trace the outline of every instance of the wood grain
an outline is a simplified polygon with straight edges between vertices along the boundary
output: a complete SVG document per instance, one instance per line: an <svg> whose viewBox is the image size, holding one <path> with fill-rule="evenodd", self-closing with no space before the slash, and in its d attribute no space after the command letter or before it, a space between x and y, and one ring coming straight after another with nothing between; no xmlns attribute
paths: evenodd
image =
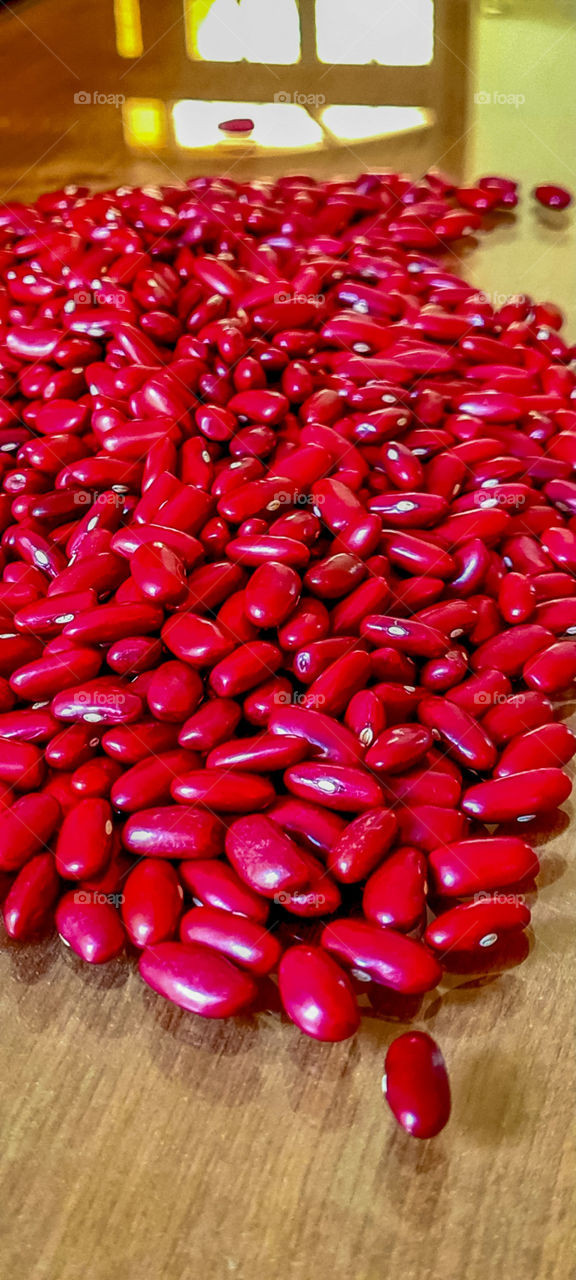
<svg viewBox="0 0 576 1280"><path fill-rule="evenodd" d="M276 1011L227 1024L210 1024L171 1008L139 982L132 961L89 970L52 939L32 948L0 940L0 1001L3 1029L0 1045L0 1260L4 1276L20 1280L411 1280L570 1280L574 1269L574 1055L576 882L573 828L560 818L554 828L535 832L544 862L529 954L523 963L491 974L452 974L416 1010L414 1024L438 1038L450 1067L454 1101L453 1120L442 1135L427 1145L410 1140L394 1125L379 1091L384 1055L391 1038L408 1024L370 1008L354 1042L328 1047L307 1041ZM116 109L74 111L70 99L78 87L120 92L112 39L111 6L102 1L42 0L0 17L1 169L5 198L25 198L64 182L171 181L171 175L211 169L211 157L127 153ZM464 265L485 288L505 294L543 283L548 296L573 307L574 229L568 217L551 226L528 208L514 225L504 223ZM433 133L362 149L343 148L303 158L258 160L259 171L305 166L320 174L360 170L364 164L398 164L417 172L433 161L469 176L480 155L497 167L504 142L499 117L486 141L486 118L478 113L470 136L453 119L450 139ZM518 171L528 186L543 176L529 128L517 154ZM170 97L170 68L159 44L149 57L159 96ZM556 76L556 115L548 125L549 148L569 91ZM555 41L544 8L534 0L532 18L541 22L546 48ZM253 158L233 163L238 176L255 170ZM574 147L564 161L576 170Z"/></svg>

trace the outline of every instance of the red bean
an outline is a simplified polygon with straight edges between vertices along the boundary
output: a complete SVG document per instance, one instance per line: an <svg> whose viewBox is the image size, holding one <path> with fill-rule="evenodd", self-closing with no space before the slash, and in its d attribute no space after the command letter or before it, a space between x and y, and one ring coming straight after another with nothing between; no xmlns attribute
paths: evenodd
<svg viewBox="0 0 576 1280"><path fill-rule="evenodd" d="M536 876L539 869L539 859L528 844L516 837L495 837L461 840L437 847L430 852L429 864L437 891L444 896L464 897L479 892L490 892Z"/></svg>
<svg viewBox="0 0 576 1280"><path fill-rule="evenodd" d="M195 767L199 762L199 757L194 753L180 748L140 760L116 778L111 788L111 799L114 806L126 812L138 812L145 804L158 805L170 802L172 782L183 772Z"/></svg>
<svg viewBox="0 0 576 1280"><path fill-rule="evenodd" d="M423 698L418 707L418 718L425 725L445 744L449 755L461 765L484 772L493 769L496 762L497 754L495 746L482 725L464 710L449 701L438 698Z"/></svg>
<svg viewBox="0 0 576 1280"><path fill-rule="evenodd" d="M254 643L242 645L227 657L221 660L212 670L210 676L210 685L218 697L233 698L253 688L267 676L273 675L281 664L281 652L272 644L262 641L255 641Z"/></svg>
<svg viewBox="0 0 576 1280"><path fill-rule="evenodd" d="M226 837L226 852L230 862L240 877L251 889L265 897L273 898L279 893L302 889L307 885L309 878L309 866L297 846L275 823L265 816L254 814L250 817L241 818L231 824Z"/></svg>
<svg viewBox="0 0 576 1280"><path fill-rule="evenodd" d="M265 924L269 914L269 904L264 898L250 889L227 863L214 859L199 860L181 863L179 869L180 877L184 885L201 904L245 916L261 924Z"/></svg>
<svg viewBox="0 0 576 1280"><path fill-rule="evenodd" d="M4 871L17 871L48 843L56 828L60 818L60 808L54 796L43 793L26 795L17 800L12 807L0 811L0 868Z"/></svg>
<svg viewBox="0 0 576 1280"><path fill-rule="evenodd" d="M276 800L267 815L284 830L297 837L300 842L309 848L326 855L347 827L345 822L334 813L319 806L291 796L286 796Z"/></svg>
<svg viewBox="0 0 576 1280"><path fill-rule="evenodd" d="M134 725L121 724L107 730L102 737L102 747L111 758L129 766L147 758L151 754L158 754L176 747L178 743L178 726L143 718ZM70 736L74 733L87 735L89 731L79 725L71 727L64 732Z"/></svg>
<svg viewBox="0 0 576 1280"><path fill-rule="evenodd" d="M504 749L494 773L495 778L524 772L535 766L541 768L566 765L576 753L576 736L565 724L547 723L514 737Z"/></svg>
<svg viewBox="0 0 576 1280"><path fill-rule="evenodd" d="M392 811L384 808L374 808L353 820L329 851L327 863L329 869L337 880L346 883L354 883L366 878L380 862L390 847L396 834L397 826L396 820Z"/></svg>
<svg viewBox="0 0 576 1280"><path fill-rule="evenodd" d="M281 953L281 948L277 939L259 923L244 916L209 906L192 907L183 917L180 926L180 941L189 944L198 944L226 955L242 968L258 975L266 974L277 966Z"/></svg>
<svg viewBox="0 0 576 1280"><path fill-rule="evenodd" d="M66 894L61 898L56 910L56 925L62 941L88 963L99 964L108 962L123 950L125 937L119 915L113 906L107 901L94 900L90 891L77 889Z"/></svg>
<svg viewBox="0 0 576 1280"><path fill-rule="evenodd" d="M337 765L326 763L306 763L290 767L284 776L285 784L290 792L299 797L338 811L356 813L381 805L383 800L383 795L380 785L365 770L348 766Z"/></svg>
<svg viewBox="0 0 576 1280"><path fill-rule="evenodd" d="M327 925L322 932L321 945L352 969L358 969L367 974L373 981L405 994L420 994L436 986L441 976L441 970L436 960L423 945L391 929L381 929L366 921L342 918Z"/></svg>
<svg viewBox="0 0 576 1280"><path fill-rule="evenodd" d="M562 691L571 685L576 675L576 642L567 640L553 644L529 660L523 668L523 678L529 687L546 694Z"/></svg>
<svg viewBox="0 0 576 1280"><path fill-rule="evenodd" d="M369 877L364 888L362 904L364 914L368 920L377 925L402 931L409 932L419 924L423 917L425 909L427 866L426 859L420 850L406 846L396 850Z"/></svg>
<svg viewBox="0 0 576 1280"><path fill-rule="evenodd" d="M441 843L449 843L465 838L468 828L466 816L451 808L445 808L436 804L426 803L419 803L417 809L405 807L398 810L397 815L402 842L415 846L429 852Z"/></svg>
<svg viewBox="0 0 576 1280"><path fill-rule="evenodd" d="M361 1019L353 989L347 976L336 962L319 947L301 945L289 948L283 955L279 968L279 984L282 1003L292 1021L306 1034L317 1040L335 1042L350 1038L357 1030Z"/></svg>
<svg viewBox="0 0 576 1280"><path fill-rule="evenodd" d="M128 819L122 833L122 841L126 849L135 855L182 859L216 857L222 852L224 845L224 831L219 819L207 811L178 805L167 805L154 808L140 810Z"/></svg>
<svg viewBox="0 0 576 1280"><path fill-rule="evenodd" d="M362 754L362 746L347 729L336 723L331 716L297 705L281 705L272 711L268 724L269 732L281 740L288 735L290 741L295 737L305 741L313 750L309 753L337 764L353 766L360 761ZM304 759L304 752L299 758ZM288 763L298 763L294 760Z"/></svg>
<svg viewBox="0 0 576 1280"><path fill-rule="evenodd" d="M186 1010L211 1018L229 1017L254 1001L257 987L247 973L240 970L226 958L203 946L164 941L144 950L139 962L140 975L152 989Z"/></svg>
<svg viewBox="0 0 576 1280"><path fill-rule="evenodd" d="M424 935L426 943L437 951L456 951L473 952L480 948L489 948L499 941L508 931L526 928L530 921L530 912L521 899L514 895L497 895L493 897L486 893L473 902L459 905L443 913L428 925Z"/></svg>
<svg viewBox="0 0 576 1280"><path fill-rule="evenodd" d="M124 882L121 915L128 937L133 944L140 948L152 946L175 936L182 909L183 891L175 871L169 863L155 858L149 858L134 867Z"/></svg>
<svg viewBox="0 0 576 1280"><path fill-rule="evenodd" d="M419 1139L427 1139L435 1136L444 1128L450 1116L451 1107L450 1088L444 1059L434 1040L424 1032L406 1032L394 1040L387 1052L383 1082L383 1092L395 1118L408 1134Z"/></svg>
<svg viewBox="0 0 576 1280"><path fill-rule="evenodd" d="M31 939L43 930L52 918L53 910L59 893L60 883L55 867L53 854L47 852L38 854L30 859L19 871L10 888L3 905L3 917L6 930L10 937L20 940Z"/></svg>
<svg viewBox="0 0 576 1280"><path fill-rule="evenodd" d="M461 805L467 814L488 822L506 821L514 818L530 816L555 808L566 800L571 790L571 782L561 770L556 768L537 768L518 774L512 774L473 786L464 793Z"/></svg>
<svg viewBox="0 0 576 1280"><path fill-rule="evenodd" d="M201 805L219 812L244 813L254 812L267 807L275 798L275 791L270 781L251 772L233 771L226 768L206 768L181 774L173 781L171 791L173 798L187 804Z"/></svg>
<svg viewBox="0 0 576 1280"><path fill-rule="evenodd" d="M105 870L111 858L113 849L113 826L111 806L104 798L89 798L78 801L76 805L66 816L60 830L56 848L56 869L62 877L70 879L87 879L98 875Z"/></svg>
<svg viewBox="0 0 576 1280"><path fill-rule="evenodd" d="M388 773L401 772L420 761L432 746L433 740L431 732L423 726L409 725L398 725L383 732L367 752L366 763L369 768Z"/></svg>

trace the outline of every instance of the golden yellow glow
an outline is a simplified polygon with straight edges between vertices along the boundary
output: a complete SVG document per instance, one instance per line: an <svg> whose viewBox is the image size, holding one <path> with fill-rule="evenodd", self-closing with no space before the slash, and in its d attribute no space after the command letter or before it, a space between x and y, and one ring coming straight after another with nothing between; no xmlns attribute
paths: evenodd
<svg viewBox="0 0 576 1280"><path fill-rule="evenodd" d="M148 99L128 98L122 107L124 137L127 145L133 147L144 147L161 148L166 145L167 128L165 103L158 99Z"/></svg>
<svg viewBox="0 0 576 1280"><path fill-rule="evenodd" d="M300 26L297 0L183 0L186 48L189 58L207 61L263 63L289 65L298 62L300 55Z"/></svg>
<svg viewBox="0 0 576 1280"><path fill-rule="evenodd" d="M141 57L144 51L140 8L140 0L114 0L114 14L116 34L116 46L119 56L126 58L136 58Z"/></svg>
<svg viewBox="0 0 576 1280"><path fill-rule="evenodd" d="M180 100L173 105L172 114L175 139L180 147L190 149L213 147L232 147L243 150L253 146L276 150L289 149L307 149L321 144L324 137L321 127L311 117L302 105L281 103L209 102L198 100ZM254 120L254 129L250 135L231 136L223 133L217 126L223 121L240 117Z"/></svg>
<svg viewBox="0 0 576 1280"><path fill-rule="evenodd" d="M426 127L433 123L433 113L427 110L415 107L375 106L352 105L354 106L328 106L321 112L321 120L326 129L339 141L354 142L366 141Z"/></svg>
<svg viewBox="0 0 576 1280"><path fill-rule="evenodd" d="M384 65L426 65L432 61L434 38L434 0L316 0L317 56L321 62L333 65L362 65L373 63Z"/></svg>

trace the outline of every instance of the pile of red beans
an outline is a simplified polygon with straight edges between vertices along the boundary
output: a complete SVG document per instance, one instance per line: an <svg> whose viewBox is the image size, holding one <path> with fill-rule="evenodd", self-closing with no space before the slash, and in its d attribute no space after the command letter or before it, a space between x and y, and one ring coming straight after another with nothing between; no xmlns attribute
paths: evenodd
<svg viewBox="0 0 576 1280"><path fill-rule="evenodd" d="M91 192L74 186L0 209L0 617L0 866L6 930L14 939L31 939L53 924L72 951L96 965L137 947L144 982L185 1009L214 1019L253 1009L275 973L283 1009L303 1032L333 1042L355 1034L366 991L416 999L437 986L448 958L463 955L480 964L488 948L523 932L531 918L522 893L539 870L525 822L565 802L576 738L555 714L553 702L576 677L576 379L558 308L519 295L498 308L445 265L451 248L517 203L516 184L494 176L460 189L436 172L417 180L388 172L320 183L302 176L241 184L226 178L197 178L181 186ZM386 1095L407 1131L427 1138L444 1126L450 1110L447 1070L431 1037L411 1031L394 1042L386 1060Z"/></svg>

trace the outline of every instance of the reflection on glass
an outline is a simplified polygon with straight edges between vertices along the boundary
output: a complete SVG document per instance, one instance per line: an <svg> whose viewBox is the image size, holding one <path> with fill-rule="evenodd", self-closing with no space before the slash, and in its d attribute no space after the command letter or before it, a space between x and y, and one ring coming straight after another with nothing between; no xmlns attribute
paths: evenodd
<svg viewBox="0 0 576 1280"><path fill-rule="evenodd" d="M143 55L143 44L140 5L140 0L114 0L114 15L116 35L116 48L119 56L127 58L137 58Z"/></svg>
<svg viewBox="0 0 576 1280"><path fill-rule="evenodd" d="M300 149L313 147L321 143L324 135L320 127L301 105L280 103L208 102L197 100L182 100L175 103L172 109L173 126L177 144L182 148L232 147L244 150L252 146L274 149ZM254 128L248 140L245 136L231 137L222 133L218 127L221 122L236 117L250 117L254 122Z"/></svg>
<svg viewBox="0 0 576 1280"><path fill-rule="evenodd" d="M322 122L332 135L341 141L350 142L368 141L375 138L389 136L430 126L433 122L433 112L417 107L375 106L327 106L321 113Z"/></svg>
<svg viewBox="0 0 576 1280"><path fill-rule="evenodd" d="M151 98L147 99L128 98L122 107L123 130L126 144L132 147L141 147L160 148L166 145L167 128L166 115L166 107L163 101Z"/></svg>
<svg viewBox="0 0 576 1280"><path fill-rule="evenodd" d="M372 63L387 65L425 65L431 62L433 55L434 0L316 0L317 51L320 62L331 64L358 65Z"/></svg>
<svg viewBox="0 0 576 1280"><path fill-rule="evenodd" d="M208 61L235 62L244 60L255 63L292 64L300 59L300 27L297 0L183 0L187 51L189 57Z"/></svg>

